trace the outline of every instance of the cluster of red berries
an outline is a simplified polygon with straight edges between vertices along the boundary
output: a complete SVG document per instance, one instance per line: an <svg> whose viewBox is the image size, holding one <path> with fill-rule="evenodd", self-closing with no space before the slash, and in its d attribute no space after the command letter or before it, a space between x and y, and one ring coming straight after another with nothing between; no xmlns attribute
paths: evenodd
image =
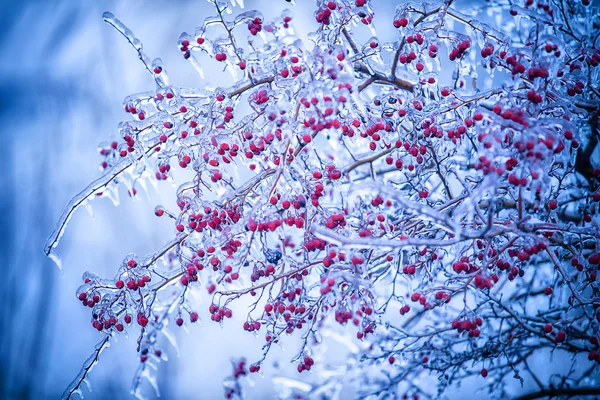
<svg viewBox="0 0 600 400"><path fill-rule="evenodd" d="M332 10L335 10L337 6L335 2L330 0L327 4L327 6L320 9L315 12L315 18L317 22L325 25L329 25L331 21Z"/></svg>
<svg viewBox="0 0 600 400"><path fill-rule="evenodd" d="M583 93L583 88L584 90L585 85L583 82L579 81L577 81L573 86L567 89L567 95L571 96L575 96Z"/></svg>
<svg viewBox="0 0 600 400"><path fill-rule="evenodd" d="M330 164L329 163L326 167L327 172L327 176L330 180L334 181L340 179L342 175L341 171L334 166L336 165Z"/></svg>
<svg viewBox="0 0 600 400"><path fill-rule="evenodd" d="M402 268L402 272L405 274L410 275L414 275L416 272L416 267L418 267L414 264L410 264L408 265L404 265Z"/></svg>
<svg viewBox="0 0 600 400"><path fill-rule="evenodd" d="M246 225L247 229L252 232L266 232L271 231L271 232L275 231L278 227L282 226L282 220L278 219L271 220L267 220L263 222L256 222L252 217ZM296 226L301 225L299 228L301 228L304 224L303 220L300 218L294 220ZM302 221L301 223L297 223L297 221Z"/></svg>
<svg viewBox="0 0 600 400"><path fill-rule="evenodd" d="M588 360L590 361L594 361L599 364L600 364L600 352L590 351L588 354Z"/></svg>
<svg viewBox="0 0 600 400"><path fill-rule="evenodd" d="M562 330L559 330L556 334L553 340L557 343L561 343L565 341L567 337L566 332ZM545 324L543 328L543 330L545 334L549 334L553 332L554 328L553 326L549 324Z"/></svg>
<svg viewBox="0 0 600 400"><path fill-rule="evenodd" d="M209 311L211 315L211 320L216 322L220 322L221 321L225 318L231 318L232 316L232 311L229 309L225 307L220 307L212 303L209 307Z"/></svg>
<svg viewBox="0 0 600 400"><path fill-rule="evenodd" d="M416 60L417 56L415 52L413 51L411 51L411 52L403 54L400 55L398 59L401 64L405 64L410 63L415 60Z"/></svg>
<svg viewBox="0 0 600 400"><path fill-rule="evenodd" d="M356 333L357 338L361 340L371 333L374 333L377 326L377 324L376 323L371 321L366 323L363 330Z"/></svg>
<svg viewBox="0 0 600 400"><path fill-rule="evenodd" d="M309 371L314 364L314 360L310 357L309 356L305 356L302 361L298 364L297 368L298 372Z"/></svg>
<svg viewBox="0 0 600 400"><path fill-rule="evenodd" d="M233 368L233 372L232 377L236 380L243 376L247 375L246 366L246 360L242 358L242 359L234 363ZM238 398L241 394L239 385L225 385L225 398L227 399ZM259 367L252 365L249 369L251 373L257 371Z"/></svg>
<svg viewBox="0 0 600 400"><path fill-rule="evenodd" d="M594 54L588 57L587 62L593 67L597 67L600 63L600 49L597 49L594 53Z"/></svg>
<svg viewBox="0 0 600 400"><path fill-rule="evenodd" d="M465 272L466 273L471 273L477 270L478 269L474 264L470 263L469 258L467 257L460 257L462 258L458 261L453 263L452 265L452 269L457 273Z"/></svg>
<svg viewBox="0 0 600 400"><path fill-rule="evenodd" d="M252 282L257 282L260 278L264 277L268 277L274 274L275 274L276 270L274 265L270 264L265 267L266 268L260 269L255 267L253 271L250 276Z"/></svg>
<svg viewBox="0 0 600 400"><path fill-rule="evenodd" d="M267 315L269 316L273 313L278 314L284 314L284 319L289 320L291 317L291 313L292 313L298 316L303 316L307 310L305 304L300 304L296 305L291 303L295 300L295 298L301 294L300 288L296 288L295 290L287 292L282 293L282 297L292 304L287 305L282 301L271 303L267 303L264 308Z"/></svg>
<svg viewBox="0 0 600 400"><path fill-rule="evenodd" d="M331 277L329 278L325 277L324 275L321 279L321 285L322 283L320 290L321 295L325 295L331 292L333 287L337 284L336 283L335 279Z"/></svg>
<svg viewBox="0 0 600 400"><path fill-rule="evenodd" d="M337 309L335 312L335 319L340 325L344 325L349 321L353 319L353 315L352 311L345 309ZM358 319L353 320L355 321L355 325L358 325L359 321Z"/></svg>
<svg viewBox="0 0 600 400"><path fill-rule="evenodd" d="M384 204L384 200L380 195L376 195L371 202L371 205L374 207ZM385 205L389 207L391 205L391 201L390 204L387 204Z"/></svg>
<svg viewBox="0 0 600 400"><path fill-rule="evenodd" d="M512 185L516 187L520 186L524 187L527 186L528 182L529 182L527 178L525 177L519 178L516 174L512 173L508 175L508 182Z"/></svg>
<svg viewBox="0 0 600 400"><path fill-rule="evenodd" d="M309 239L305 240L304 244L304 248L309 252L318 251L324 251L327 245L327 242L321 239L317 238L311 238L313 239Z"/></svg>
<svg viewBox="0 0 600 400"><path fill-rule="evenodd" d="M220 52L215 54L215 59L220 62L223 62L227 60L227 54L224 52Z"/></svg>
<svg viewBox="0 0 600 400"><path fill-rule="evenodd" d="M118 321L114 315L110 317L105 319L97 317L93 319L92 325L97 331L107 330L114 327L118 332L124 331L124 325ZM95 313L93 317L96 317Z"/></svg>
<svg viewBox="0 0 600 400"><path fill-rule="evenodd" d="M127 156L129 153L133 153L135 150L134 146L135 144L135 140L129 135L125 135L124 138L126 145L127 143L127 148L122 148L119 152L119 156L123 157Z"/></svg>
<svg viewBox="0 0 600 400"><path fill-rule="evenodd" d="M145 347L141 349L140 354L140 362L144 363L148 360L149 356L151 353L151 349L147 347ZM153 353L155 357L161 358L162 356L162 350L158 349L154 349Z"/></svg>
<svg viewBox="0 0 600 400"><path fill-rule="evenodd" d="M269 99L269 97L267 91L263 89L262 89L255 92L251 95L251 100L255 102L258 105L265 104Z"/></svg>
<svg viewBox="0 0 600 400"><path fill-rule="evenodd" d="M518 57L514 55L506 57L506 61L507 65L511 67L511 73L514 75L520 74L524 73L526 69L525 65L522 64L518 62L517 58ZM502 58L502 53L501 56Z"/></svg>
<svg viewBox="0 0 600 400"><path fill-rule="evenodd" d="M281 202L281 206L284 210L288 210L292 207L297 210L299 210L306 207L306 199L304 195L298 195L293 198L285 200ZM281 197L282 196L278 193L273 197L271 197L270 202L273 205L277 204Z"/></svg>
<svg viewBox="0 0 600 400"><path fill-rule="evenodd" d="M129 290L136 291L140 288L145 287L147 283L151 281L151 277L148 275L143 275L142 277L136 278L129 278L125 284L123 280L117 280L115 284L118 289L122 289L125 285Z"/></svg>
<svg viewBox="0 0 600 400"><path fill-rule="evenodd" d="M199 318L199 316L197 312L192 312L189 314L190 320L190 322L193 323L197 322ZM184 322L183 318L179 317L175 320L176 325L181 327L182 325L183 327Z"/></svg>
<svg viewBox="0 0 600 400"><path fill-rule="evenodd" d="M499 282L499 277L495 274L490 277L492 278L484 278L481 274L477 274L474 279L473 282L476 287L480 289L491 289L495 283Z"/></svg>
<svg viewBox="0 0 600 400"><path fill-rule="evenodd" d="M484 176L491 173L494 173L501 176L505 173L504 168L493 165L492 162L485 156L483 155L479 157L477 164L475 162L474 168L483 172Z"/></svg>
<svg viewBox="0 0 600 400"><path fill-rule="evenodd" d="M211 181L215 183L221 180L223 176L220 170L212 170L211 173L210 177Z"/></svg>
<svg viewBox="0 0 600 400"><path fill-rule="evenodd" d="M184 58L187 59L191 56L191 53L189 48L190 44L189 40L185 39L183 39L180 44L180 50L183 54Z"/></svg>
<svg viewBox="0 0 600 400"><path fill-rule="evenodd" d="M382 139L382 135L385 135L393 131L391 125L388 123L378 122L373 124L367 128L364 132L360 132L360 136L363 138L369 138L372 140L369 144L370 151L375 151L377 148L377 143Z"/></svg>
<svg viewBox="0 0 600 400"><path fill-rule="evenodd" d="M237 157L239 153L240 149L238 145L234 143L231 146L227 143L223 142L219 144L215 142L213 145L217 148L217 154L221 156L221 159L224 163L229 164L233 158ZM215 167L219 165L219 161L213 158L211 159L208 153L204 153L203 156L204 161L208 163L210 166Z"/></svg>
<svg viewBox="0 0 600 400"><path fill-rule="evenodd" d="M295 216L291 215L283 219L283 222L287 225L291 227L296 227L297 229L301 229L304 227L305 223L305 215L306 217L305 211L298 216Z"/></svg>
<svg viewBox="0 0 600 400"><path fill-rule="evenodd" d="M416 292L412 294L410 298L412 302L418 302L422 305L425 305L427 301L425 296L418 292Z"/></svg>
<svg viewBox="0 0 600 400"><path fill-rule="evenodd" d="M316 182L314 186L314 190L315 191L310 194L311 200L311 204L315 207L319 206L319 199L324 196L324 187L323 183L319 182ZM321 172L316 171L318 172L313 173L313 177L318 176L320 177L314 179L320 179L322 176Z"/></svg>
<svg viewBox="0 0 600 400"><path fill-rule="evenodd" d="M547 69L543 68L536 68L532 67L527 70L527 75L528 79L533 81L536 78L548 78L549 74Z"/></svg>
<svg viewBox="0 0 600 400"><path fill-rule="evenodd" d="M287 325L285 332L288 334L292 334L295 329L302 329L303 325L309 320L311 320L315 317L311 311L306 314L306 307L302 304L297 306L294 304L289 304L287 307L281 301L275 310L274 308L275 313L282 315ZM278 341L268 334L265 339L269 343L271 340ZM287 294L288 300L290 295L296 296L296 292L292 291ZM268 307L265 307L268 316L271 317L270 311L267 311ZM296 316L294 319L292 313Z"/></svg>
<svg viewBox="0 0 600 400"><path fill-rule="evenodd" d="M492 55L494 51L494 46L493 44L488 42L481 50L481 56L484 58L486 58Z"/></svg>
<svg viewBox="0 0 600 400"><path fill-rule="evenodd" d="M327 252L327 255L322 259L323 265L327 268L329 268L333 264L336 259L340 261L340 262L344 262L346 259L345 253L343 252L337 252L336 249L332 248Z"/></svg>
<svg viewBox="0 0 600 400"><path fill-rule="evenodd" d="M262 22L261 18L257 17L252 20L253 21L248 22L247 27L251 34L254 36L259 32L262 31Z"/></svg>
<svg viewBox="0 0 600 400"><path fill-rule="evenodd" d="M84 305L93 308L92 315L92 325L97 331L108 330L112 328L119 332L123 331L124 327L123 323L119 322L117 315L110 309L104 309L100 307L96 308L96 305L100 303L101 299L100 294L97 292L92 290L90 295L86 292L80 292L78 298ZM130 324L133 320L129 314L125 314L123 318L124 323ZM90 278L85 278L83 283L87 284L91 282ZM123 288L122 281L117 281L121 283L119 289ZM138 323L140 322L140 318L138 318ZM147 318L144 322L147 324Z"/></svg>
<svg viewBox="0 0 600 400"><path fill-rule="evenodd" d="M395 28L407 27L409 21L408 20L406 17L400 17L402 18L398 18L394 19L393 24Z"/></svg>
<svg viewBox="0 0 600 400"><path fill-rule="evenodd" d="M469 41L468 40L464 40L458 44L456 48L454 48L450 51L449 56L450 61L454 61L454 60L462 58L465 53L467 52L471 45Z"/></svg>
<svg viewBox="0 0 600 400"><path fill-rule="evenodd" d="M222 231L225 226L236 224L241 218L240 210L238 205L232 205L234 206L219 210L218 208L204 207L204 213L192 213L188 214L184 226L184 221L183 221L175 227L179 232L183 232L187 229L192 231L201 232L205 229L209 229L218 231Z"/></svg>
<svg viewBox="0 0 600 400"><path fill-rule="evenodd" d="M409 305L405 305L399 309L399 313L402 315L404 315L411 311L409 310L411 309Z"/></svg>
<svg viewBox="0 0 600 400"><path fill-rule="evenodd" d="M139 110L137 109L132 105L127 105L126 103L125 107L125 111L132 114L136 115L139 120L145 120L145 117L146 115L144 111L140 109Z"/></svg>
<svg viewBox="0 0 600 400"><path fill-rule="evenodd" d="M203 269L204 268L202 264L197 265L195 264L189 263L186 268L186 273L180 277L180 282L183 286L187 286L192 282L197 282L198 280L198 271Z"/></svg>
<svg viewBox="0 0 600 400"><path fill-rule="evenodd" d="M538 253L546 249L548 245L544 242L540 242L530 247L524 247L519 250L514 248L508 250L508 255L511 257L516 257L520 262L528 261L532 255L538 254Z"/></svg>
<svg viewBox="0 0 600 400"><path fill-rule="evenodd" d="M347 224L346 223L345 217L343 213L335 213L330 216L326 219L325 226L330 229L334 229L339 226L343 227Z"/></svg>
<svg viewBox="0 0 600 400"><path fill-rule="evenodd" d="M260 330L261 324L259 321L255 321L251 322L247 321L243 323L243 329L246 331L251 332Z"/></svg>
<svg viewBox="0 0 600 400"><path fill-rule="evenodd" d="M468 332L468 337L477 337L480 335L480 331L478 328L483 324L483 320L479 317L478 317L473 320L461 320L463 321L456 320L452 321L452 328L457 330L460 333L464 332Z"/></svg>
<svg viewBox="0 0 600 400"><path fill-rule="evenodd" d="M527 92L527 99L534 104L538 104L542 102L543 100L542 96L538 93L534 92L536 91L532 89Z"/></svg>

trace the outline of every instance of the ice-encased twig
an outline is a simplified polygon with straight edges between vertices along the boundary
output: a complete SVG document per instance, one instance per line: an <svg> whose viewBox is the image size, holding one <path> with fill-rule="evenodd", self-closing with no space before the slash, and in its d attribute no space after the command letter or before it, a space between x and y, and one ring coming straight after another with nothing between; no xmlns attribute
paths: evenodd
<svg viewBox="0 0 600 400"><path fill-rule="evenodd" d="M462 229L460 225L455 221L448 214L442 213L424 204L418 203L411 200L402 195L398 190L389 187L378 183L371 182L367 183L356 184L352 186L351 191L355 193L360 192L368 192L380 194L397 201L402 207L413 210L421 215L430 219L444 229L448 229L459 237Z"/></svg>
<svg viewBox="0 0 600 400"><path fill-rule="evenodd" d="M142 62L147 70L155 80L159 88L164 86L160 79L158 79L152 68L152 63L149 57L144 53L143 49L143 45L141 41L133 34L133 32L111 13L106 11L103 15L103 20L112 26L128 40L128 41L137 52L139 58Z"/></svg>
<svg viewBox="0 0 600 400"><path fill-rule="evenodd" d="M74 394L78 394L83 399L83 395L81 389L80 390L81 385L84 381L93 368L97 364L100 355L104 350L110 346L110 336L106 336L104 339L95 346L95 350L85 362L82 368L77 376L69 385L62 395L60 399L66 400L70 399Z"/></svg>
<svg viewBox="0 0 600 400"><path fill-rule="evenodd" d="M70 219L75 211L92 195L109 184L126 169L130 167L134 162L129 158L126 158L114 166L99 178L94 181L78 194L72 198L65 208L60 218L54 231L48 238L45 244L44 249L45 254L49 255L58 244Z"/></svg>
<svg viewBox="0 0 600 400"><path fill-rule="evenodd" d="M312 233L316 236L331 243L342 245L350 245L354 248L359 249L370 249L375 247L380 248L401 248L408 247L431 246L441 247L454 246L465 239L461 237L457 237L450 239L443 240L433 239L415 239L409 238L402 240L394 240L379 238L354 238L341 235L330 229L319 226L312 226Z"/></svg>

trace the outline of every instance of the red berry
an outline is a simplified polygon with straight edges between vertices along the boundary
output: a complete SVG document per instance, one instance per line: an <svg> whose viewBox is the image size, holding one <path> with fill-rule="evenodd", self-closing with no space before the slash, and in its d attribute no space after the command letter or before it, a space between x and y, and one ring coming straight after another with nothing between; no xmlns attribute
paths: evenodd
<svg viewBox="0 0 600 400"><path fill-rule="evenodd" d="M198 319L198 314L197 312L194 312L190 313L190 321L193 323L197 321Z"/></svg>

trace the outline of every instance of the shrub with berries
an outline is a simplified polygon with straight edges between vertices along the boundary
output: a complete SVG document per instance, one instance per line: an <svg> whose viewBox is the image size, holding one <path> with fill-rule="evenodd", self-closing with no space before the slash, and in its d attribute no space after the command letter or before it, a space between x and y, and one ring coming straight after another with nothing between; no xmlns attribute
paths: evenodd
<svg viewBox="0 0 600 400"><path fill-rule="evenodd" d="M159 186L177 182L176 207L155 206L154 215L171 221L171 240L149 255L127 255L110 278L86 272L75 298L90 310L90 322L103 338L63 397L76 395L103 351L116 337L136 331L140 364L132 392L139 396L144 379L151 379L165 355L156 342L168 325L190 326L203 319L262 338L263 358L233 360L233 373L225 382L225 398L242 398L246 376L270 369L265 363L271 349L285 335L299 335L302 344L292 361L302 381L311 372L310 392L295 384L286 391L290 398L335 398L343 385L353 385L356 398L440 398L463 379L473 377L487 396L502 399L519 394L526 399L600 395L600 227L600 170L594 155L600 133L600 12L587 1L489 0L483 5L405 3L376 16L377 0L316 0L313 31L304 43L296 37L291 10L268 22L259 11L245 11L232 18L225 0L211 0L215 11L191 34L183 33L176 42L181 53L202 76L202 65L214 63L230 71L235 80L188 88L171 86L164 62L146 57L139 40L110 12L103 18L131 43L156 84L154 89L125 98L126 119L118 127L119 139L100 144L102 175L71 200L46 244L46 254L56 259L55 250L73 212L92 199L115 196L122 185L133 197L146 181ZM352 343L347 366L333 365L317 351L325 331ZM232 326L232 304L242 297L252 300L242 327ZM533 364L542 355L561 357L551 376L540 374ZM531 381L538 388L527 393L515 392L510 380ZM208 309L197 309L189 296L194 291L211 300ZM393 33L391 40L378 35L375 23Z"/></svg>

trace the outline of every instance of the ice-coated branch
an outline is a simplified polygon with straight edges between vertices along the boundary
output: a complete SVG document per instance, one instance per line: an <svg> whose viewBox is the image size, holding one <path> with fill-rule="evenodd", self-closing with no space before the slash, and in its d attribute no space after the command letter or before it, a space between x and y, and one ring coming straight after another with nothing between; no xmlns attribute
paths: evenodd
<svg viewBox="0 0 600 400"><path fill-rule="evenodd" d="M76 210L80 207L92 196L99 191L105 188L119 176L123 172L133 164L133 160L126 158L121 161L103 174L102 176L91 183L83 190L71 199L60 217L56 227L52 234L47 239L44 247L44 251L46 255L50 254L53 248L57 246L71 217Z"/></svg>
<svg viewBox="0 0 600 400"><path fill-rule="evenodd" d="M149 58L143 51L143 45L141 41L135 36L133 32L111 13L106 11L103 15L103 20L113 27L122 35L126 38L126 39L136 51L140 60L144 65L146 69L151 75L153 78L157 76L153 71L151 60ZM156 85L163 86L162 80L156 79Z"/></svg>
<svg viewBox="0 0 600 400"><path fill-rule="evenodd" d="M408 247L413 248L421 246L448 247L454 246L465 239L458 236L452 239L443 240L429 239L414 239L408 238L404 239L392 240L380 238L350 238L336 233L323 227L315 226L312 232L319 237L341 246L350 246L361 249L369 249L374 247L387 248L403 248Z"/></svg>
<svg viewBox="0 0 600 400"><path fill-rule="evenodd" d="M110 346L110 336L107 335L103 340L96 345L94 351L85 362L76 378L72 381L62 395L60 399L67 400L71 399L73 395L78 395L83 398L81 387L83 383L87 383L86 379L94 367L99 361L100 354L107 348Z"/></svg>
<svg viewBox="0 0 600 400"><path fill-rule="evenodd" d="M573 388L564 387L560 388L546 388L536 392L529 393L525 395L515 398L515 400L532 400L550 397L550 398L555 397L564 396L568 398L578 396L592 396L600 394L600 388L596 387L587 387Z"/></svg>

